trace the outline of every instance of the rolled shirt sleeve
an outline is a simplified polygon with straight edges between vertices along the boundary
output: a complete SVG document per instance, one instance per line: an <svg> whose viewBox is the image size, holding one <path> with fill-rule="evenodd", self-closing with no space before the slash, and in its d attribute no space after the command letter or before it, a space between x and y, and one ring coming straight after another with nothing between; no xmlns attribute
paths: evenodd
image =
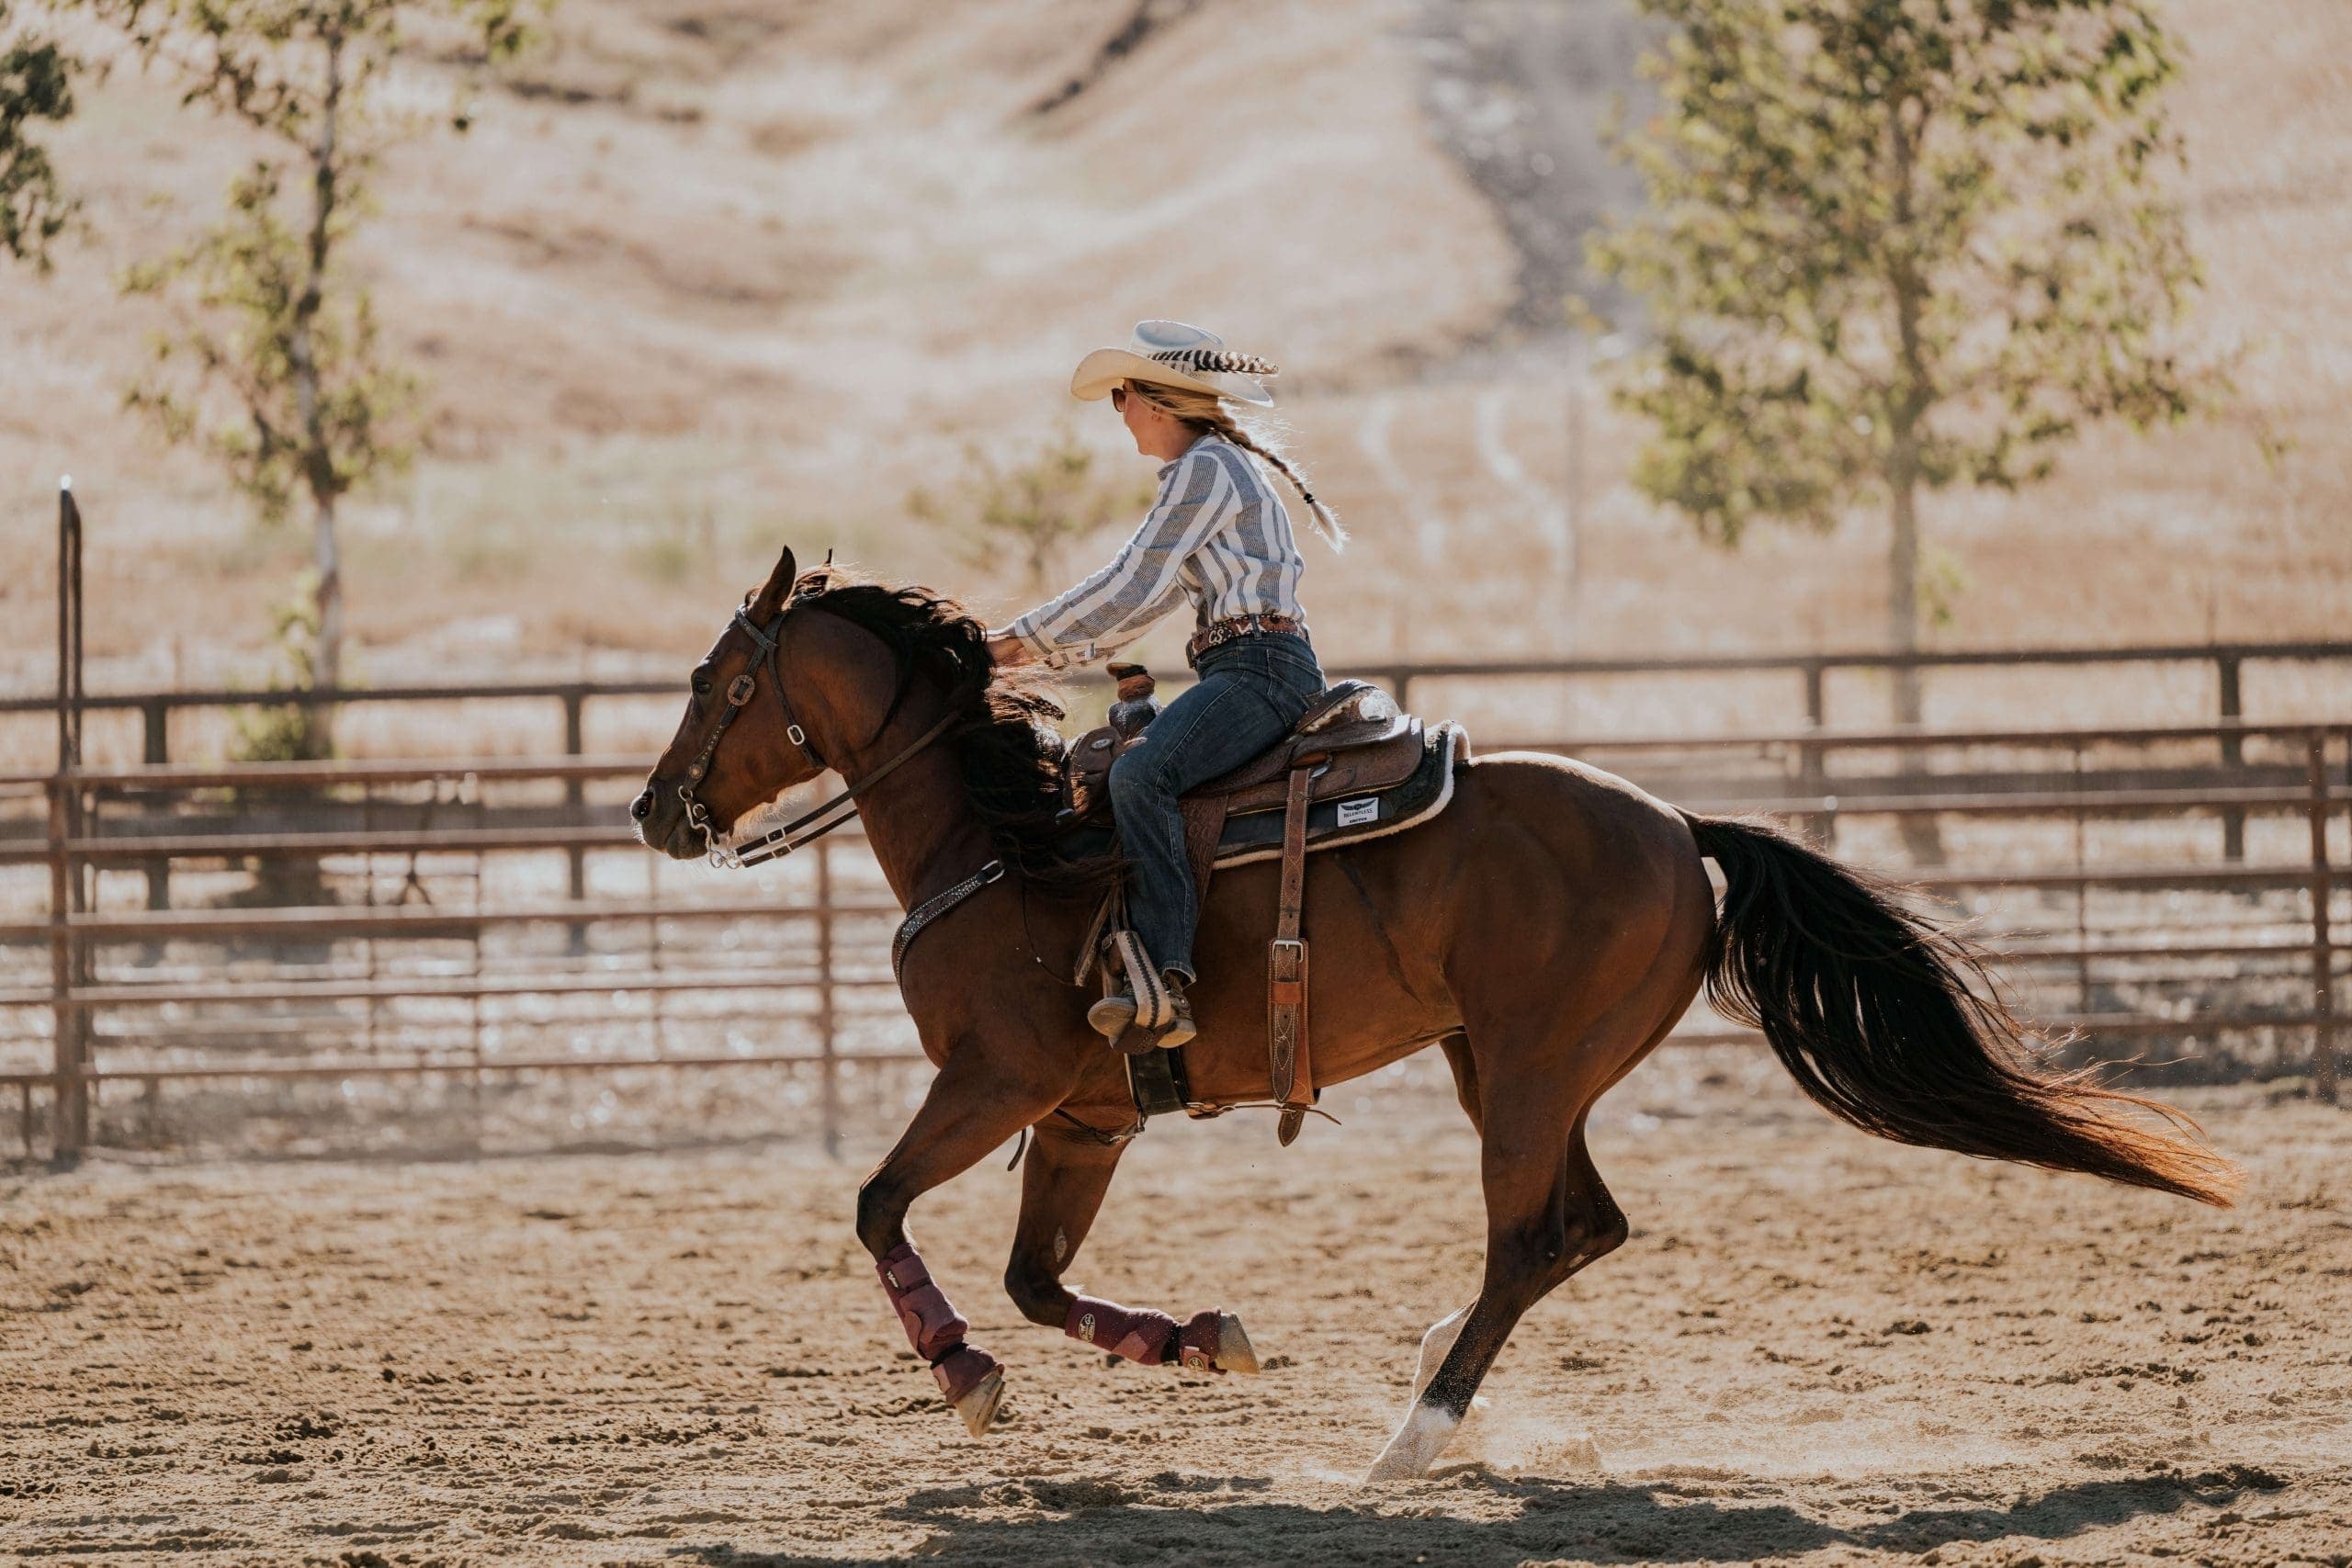
<svg viewBox="0 0 2352 1568"><path fill-rule="evenodd" d="M1152 510L1112 560L1067 592L1018 616L1002 629L1049 668L1061 669L1103 658L1140 635L1186 597L1180 572L1186 560L1223 523L1234 505L1234 487L1214 457L1196 446L1169 468Z"/></svg>

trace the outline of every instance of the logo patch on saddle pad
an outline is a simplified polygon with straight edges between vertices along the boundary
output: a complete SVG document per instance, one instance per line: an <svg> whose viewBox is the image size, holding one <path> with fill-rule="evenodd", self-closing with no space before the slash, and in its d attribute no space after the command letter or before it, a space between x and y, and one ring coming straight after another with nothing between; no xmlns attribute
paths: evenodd
<svg viewBox="0 0 2352 1568"><path fill-rule="evenodd" d="M1379 801L1377 797L1365 797L1340 802L1337 807L1337 826L1343 827L1357 825L1375 821L1379 814Z"/></svg>

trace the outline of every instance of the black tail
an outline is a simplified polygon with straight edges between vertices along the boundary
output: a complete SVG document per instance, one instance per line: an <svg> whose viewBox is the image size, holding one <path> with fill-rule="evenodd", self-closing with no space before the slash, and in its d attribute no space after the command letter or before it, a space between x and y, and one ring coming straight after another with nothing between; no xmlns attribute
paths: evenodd
<svg viewBox="0 0 2352 1568"><path fill-rule="evenodd" d="M1969 944L1906 910L1894 887L1843 866L1769 823L1684 815L1702 854L1718 862L1728 886L1706 980L1711 1002L1724 1017L1757 1027L1807 1095L1844 1122L1898 1142L2084 1173L2228 1206L2242 1176L2236 1166L2191 1137L2196 1125L2168 1106L2097 1086L2087 1071L2058 1075L2041 1067L2016 1020L1992 997L1981 959ZM2151 1111L2170 1129L2128 1114Z"/></svg>

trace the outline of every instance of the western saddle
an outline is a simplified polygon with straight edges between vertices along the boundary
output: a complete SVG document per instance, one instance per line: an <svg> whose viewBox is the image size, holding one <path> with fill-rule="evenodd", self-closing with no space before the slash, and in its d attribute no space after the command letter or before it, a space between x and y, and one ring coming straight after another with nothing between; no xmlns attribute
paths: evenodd
<svg viewBox="0 0 2352 1568"><path fill-rule="evenodd" d="M1451 795L1451 770L1463 737L1451 724L1430 730L1369 682L1342 681L1313 700L1286 737L1251 761L1182 797L1189 863L1204 900L1215 867L1280 856L1279 897L1268 964L1269 1058L1272 1100L1281 1107L1280 1143L1291 1144L1317 1094L1307 1041L1308 948L1301 932L1307 852L1397 830L1434 815ZM1119 690L1107 724L1079 738L1064 758L1065 818L1072 826L1112 827L1108 777L1113 762L1140 739L1158 711L1151 673L1139 664L1112 664ZM1117 1045L1128 1054L1140 1111L1182 1108L1197 1116L1230 1108L1193 1103L1182 1088L1181 1052L1159 1052L1148 1032L1131 1029Z"/></svg>

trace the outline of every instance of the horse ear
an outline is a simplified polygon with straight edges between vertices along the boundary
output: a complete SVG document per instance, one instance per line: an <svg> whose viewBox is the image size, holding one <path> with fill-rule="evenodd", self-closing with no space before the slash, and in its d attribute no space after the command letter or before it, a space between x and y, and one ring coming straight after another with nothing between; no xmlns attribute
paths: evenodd
<svg viewBox="0 0 2352 1568"><path fill-rule="evenodd" d="M797 580L797 567L793 551L787 547L783 551L768 580L753 596L747 608L754 620L764 620L773 617L789 595Z"/></svg>

